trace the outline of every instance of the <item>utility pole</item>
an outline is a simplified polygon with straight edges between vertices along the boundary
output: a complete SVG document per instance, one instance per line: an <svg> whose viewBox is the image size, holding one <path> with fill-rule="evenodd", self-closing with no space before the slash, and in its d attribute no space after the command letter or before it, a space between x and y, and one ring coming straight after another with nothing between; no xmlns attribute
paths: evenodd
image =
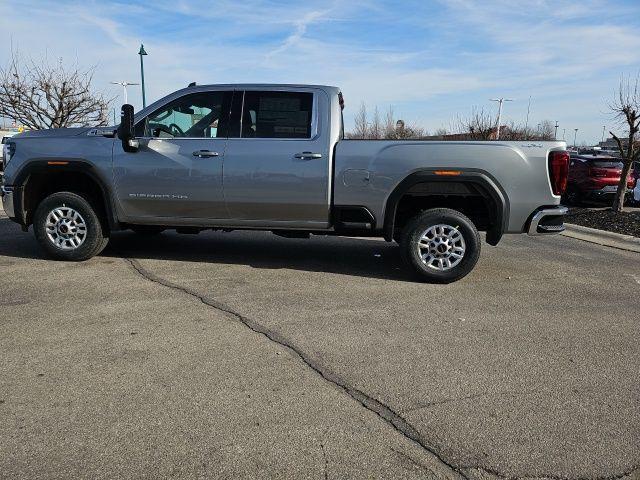
<svg viewBox="0 0 640 480"><path fill-rule="evenodd" d="M529 96L527 111L525 126L525 131L527 130L528 126L529 117L530 111L531 100L531 96Z"/></svg>
<svg viewBox="0 0 640 480"><path fill-rule="evenodd" d="M138 83L134 83L123 81L121 82L110 82L111 84L120 85L123 87L124 103L124 104L128 104L127 86L139 85Z"/></svg>
<svg viewBox="0 0 640 480"><path fill-rule="evenodd" d="M603 125L602 140L603 143L605 139L605 135L606 125Z"/></svg>
<svg viewBox="0 0 640 480"><path fill-rule="evenodd" d="M566 141L566 128L564 128L563 131L563 141Z"/></svg>
<svg viewBox="0 0 640 480"><path fill-rule="evenodd" d="M143 56L144 56L148 55L144 48L143 44L141 44L140 48L138 53L140 57L141 78L142 100L144 109L146 106L146 97L145 86L144 71Z"/></svg>
<svg viewBox="0 0 640 480"><path fill-rule="evenodd" d="M576 147L576 141L578 128L574 128L574 150Z"/></svg>
<svg viewBox="0 0 640 480"><path fill-rule="evenodd" d="M498 102L499 104L498 115L497 119L496 140L499 140L500 134L501 119L502 113L503 102L506 102L513 101L513 99L508 99L501 97L502 98L494 99L489 99L492 101Z"/></svg>
<svg viewBox="0 0 640 480"><path fill-rule="evenodd" d="M557 140L557 133L559 125L557 120L555 123L554 141L555 140Z"/></svg>

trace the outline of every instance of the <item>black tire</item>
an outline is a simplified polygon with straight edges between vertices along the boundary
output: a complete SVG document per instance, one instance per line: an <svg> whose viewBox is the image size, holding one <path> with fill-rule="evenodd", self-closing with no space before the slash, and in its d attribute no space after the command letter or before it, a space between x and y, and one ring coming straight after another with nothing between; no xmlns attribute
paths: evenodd
<svg viewBox="0 0 640 480"><path fill-rule="evenodd" d="M158 235L165 231L164 227L149 225L136 225L129 228L137 234L145 236L151 236Z"/></svg>
<svg viewBox="0 0 640 480"><path fill-rule="evenodd" d="M404 261L417 276L420 280L433 283L449 283L459 280L471 272L479 258L481 247L481 239L475 226L469 218L455 210L444 208L436 208L422 212L407 222L402 232L400 244ZM437 254L429 255L430 250L422 250L431 265L427 265L421 255L418 246L420 239L429 229L439 225L443 225L451 227L441 230L444 236L435 238L427 244L432 247ZM447 243L437 246L438 238L444 238ZM461 259L451 254L463 255ZM461 235L462 241L456 234L456 230ZM445 265L446 257L449 262L449 266ZM458 238L455 242L450 239ZM452 237L447 237L447 232Z"/></svg>
<svg viewBox="0 0 640 480"><path fill-rule="evenodd" d="M105 248L109 240L95 209L88 200L77 194L69 192L59 192L50 195L43 200L36 209L33 222L35 237L45 252L53 259L68 261L83 261L89 259L98 254ZM63 242L64 246L57 245L49 236L47 232L47 220L51 212L56 209L61 209L65 211L72 209L78 213L86 226L86 232L81 243L77 247L73 247L69 241ZM60 238L60 234L55 232L56 238Z"/></svg>

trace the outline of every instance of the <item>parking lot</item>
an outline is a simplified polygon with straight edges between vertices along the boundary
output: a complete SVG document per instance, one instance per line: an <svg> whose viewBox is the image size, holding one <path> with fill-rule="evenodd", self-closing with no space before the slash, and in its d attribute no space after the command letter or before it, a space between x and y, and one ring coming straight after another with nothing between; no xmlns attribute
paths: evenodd
<svg viewBox="0 0 640 480"><path fill-rule="evenodd" d="M83 264L44 261L35 240L6 218L0 218L0 352L0 478L105 478L177 476L268 478L498 478L543 477L579 479L638 477L640 470L640 254L599 246L564 237L506 237L498 247L484 246L479 265L466 279L451 285L415 284L400 267L398 247L378 240L318 237L309 240L285 239L261 232L205 233L195 236L167 233L150 239L127 232L116 233L105 253Z"/></svg>

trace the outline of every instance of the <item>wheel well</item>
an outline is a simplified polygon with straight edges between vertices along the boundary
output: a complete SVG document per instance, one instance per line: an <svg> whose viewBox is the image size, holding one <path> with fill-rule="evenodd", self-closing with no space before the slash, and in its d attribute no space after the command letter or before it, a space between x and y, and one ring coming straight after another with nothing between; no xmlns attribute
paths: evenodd
<svg viewBox="0 0 640 480"><path fill-rule="evenodd" d="M501 217L498 213L498 207L495 201L483 187L474 183L452 182L422 182L414 185L401 196L397 204L393 225L393 237L397 238L407 221L423 210L434 208L448 208L459 211L468 217L474 224L478 230L490 232L499 230L502 226L498 224Z"/></svg>
<svg viewBox="0 0 640 480"><path fill-rule="evenodd" d="M103 228L109 230L109 223L107 215L104 192L98 182L87 173L75 171L68 171L48 172L35 172L30 175L24 188L23 205L25 224L30 225L33 221L33 215L39 204L48 196L57 192L67 191L81 195L88 200L95 209L97 214L101 221Z"/></svg>

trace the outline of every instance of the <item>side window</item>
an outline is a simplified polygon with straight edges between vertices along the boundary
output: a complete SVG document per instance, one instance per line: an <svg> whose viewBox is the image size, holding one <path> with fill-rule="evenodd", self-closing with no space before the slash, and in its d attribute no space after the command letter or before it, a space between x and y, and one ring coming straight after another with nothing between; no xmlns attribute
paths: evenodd
<svg viewBox="0 0 640 480"><path fill-rule="evenodd" d="M245 91L244 106L242 117L242 138L311 138L311 132L313 97L313 93L262 91Z"/></svg>
<svg viewBox="0 0 640 480"><path fill-rule="evenodd" d="M229 120L229 114L232 92L200 92L183 96L163 106L148 116L136 125L136 135L147 137L170 138L190 137L201 138L226 138Z"/></svg>

